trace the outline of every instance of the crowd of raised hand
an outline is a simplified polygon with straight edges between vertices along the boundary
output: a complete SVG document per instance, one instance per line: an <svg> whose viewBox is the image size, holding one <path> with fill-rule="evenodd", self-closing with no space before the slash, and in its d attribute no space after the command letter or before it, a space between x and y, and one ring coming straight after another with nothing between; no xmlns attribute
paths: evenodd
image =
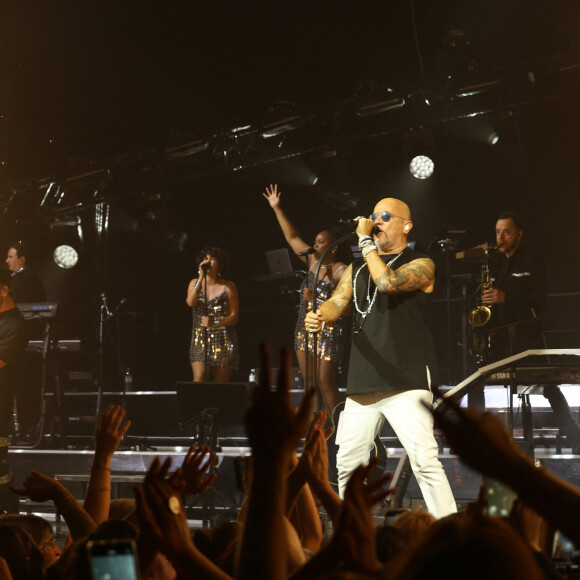
<svg viewBox="0 0 580 580"><path fill-rule="evenodd" d="M438 520L423 512L406 512L390 525L376 525L371 510L387 498L390 473L371 479L374 461L355 469L342 501L329 482L324 410L313 416L313 391L306 391L299 409L291 408L289 393L290 353L282 352L277 387L269 385L271 362L268 347L262 347L261 377L246 415L246 427L252 453L246 467L246 494L237 520L209 530L190 531L184 504L185 497L203 493L218 477L212 467L217 457L206 447L192 445L179 468L172 469L171 459L153 461L134 499L111 503L111 460L130 424L121 406L109 406L100 419L95 436L95 452L86 496L82 505L59 481L33 470L14 492L38 502L52 501L71 531L65 546L57 546L49 522L37 516L9 514L0 517L0 580L41 579L79 580L91 578L90 546L100 542L124 542L134 546L140 579L175 579L305 580L326 578L407 580L433 578L458 579L559 578L551 558L551 531L557 529L580 546L580 491L532 462L510 438L503 423L493 416L473 413L446 401L435 409L436 422L461 460L483 475L500 480L517 492L519 498L509 519L488 517L483 496L457 514ZM319 513L321 505L332 522L332 533L324 533Z"/></svg>

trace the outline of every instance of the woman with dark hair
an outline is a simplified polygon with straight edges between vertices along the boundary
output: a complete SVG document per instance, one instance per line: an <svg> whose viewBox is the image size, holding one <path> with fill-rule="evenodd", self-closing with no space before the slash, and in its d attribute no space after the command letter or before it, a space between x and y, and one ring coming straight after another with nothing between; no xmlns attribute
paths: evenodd
<svg viewBox="0 0 580 580"><path fill-rule="evenodd" d="M19 527L27 531L35 543L42 556L42 570L45 574L48 568L55 564L61 554L61 551L55 540L51 523L41 517L31 514L5 514L0 516L0 525L5 525Z"/></svg>
<svg viewBox="0 0 580 580"><path fill-rule="evenodd" d="M33 539L29 533L22 527L11 525L0 525L0 558L7 566L9 570L11 580L41 580L44 576L42 568L42 559L41 552L35 544ZM4 573L1 577L6 577Z"/></svg>
<svg viewBox="0 0 580 580"><path fill-rule="evenodd" d="M304 319L307 311L312 309L313 290L315 273L322 254L338 237L335 231L323 230L316 235L312 248L313 252L299 257L308 267L308 273L300 289L300 301L298 318L295 330L295 348L299 366L305 383L311 387L314 383L312 373L308 372L308 380L304 379L306 375L306 367L313 369L313 335L305 331ZM345 340L342 318L322 329L317 338L317 358L318 382L324 404L330 413L343 399L339 391L336 376L339 363L342 359ZM317 305L330 298L347 265L336 260L336 246L326 254L321 267L316 285L316 295ZM270 185L264 194L275 214L287 242L296 255L309 250L310 246L301 237L282 209L280 203L281 193L277 189L277 185Z"/></svg>
<svg viewBox="0 0 580 580"><path fill-rule="evenodd" d="M190 354L194 383L212 380L216 382L228 382L232 370L238 367L239 353L237 335L235 325L238 319L239 307L238 292L234 283L222 277L221 270L227 268L227 256L223 250L214 246L201 249L197 257L198 269L198 277L191 280L188 287L186 301L193 311L193 327Z"/></svg>

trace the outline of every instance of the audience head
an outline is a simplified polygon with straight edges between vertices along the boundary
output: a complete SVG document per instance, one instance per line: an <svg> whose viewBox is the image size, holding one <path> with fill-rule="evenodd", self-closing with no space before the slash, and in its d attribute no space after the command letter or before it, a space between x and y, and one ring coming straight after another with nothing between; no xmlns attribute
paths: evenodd
<svg viewBox="0 0 580 580"><path fill-rule="evenodd" d="M530 548L519 536L508 523L498 518L492 518L476 513L467 512L446 517L432 524L423 534L419 541L402 555L395 565L396 571L394 577L398 580L418 580L438 578L449 580L461 580L468 578L475 580L536 580L540 580L543 575L537 564Z"/></svg>
<svg viewBox="0 0 580 580"><path fill-rule="evenodd" d="M7 514L5 515L0 515L0 524L20 527L29 533L42 556L42 567L44 571L54 564L62 553L55 540L51 524L43 518L32 514Z"/></svg>
<svg viewBox="0 0 580 580"><path fill-rule="evenodd" d="M394 557L398 555L408 544L401 530L390 525L381 526L376 529L376 545L377 555L382 564L390 561Z"/></svg>
<svg viewBox="0 0 580 580"><path fill-rule="evenodd" d="M391 523L392 527L396 528L401 531L406 546L418 540L422 535L436 520L434 516L428 512L420 510L415 511L408 511L400 515Z"/></svg>
<svg viewBox="0 0 580 580"><path fill-rule="evenodd" d="M24 528L17 525L12 525L0 524L0 556L6 560L12 576L12 580L40 580L44 577L41 552L37 547L31 535Z"/></svg>

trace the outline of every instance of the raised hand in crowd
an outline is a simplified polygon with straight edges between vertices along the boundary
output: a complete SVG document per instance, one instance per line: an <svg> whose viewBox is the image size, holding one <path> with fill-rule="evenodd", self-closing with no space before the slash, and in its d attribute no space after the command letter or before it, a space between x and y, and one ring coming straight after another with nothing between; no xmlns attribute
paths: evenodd
<svg viewBox="0 0 580 580"><path fill-rule="evenodd" d="M110 477L111 473L111 461L120 444L123 437L131 426L131 421L125 418L126 413L120 405L109 405L102 414L97 425L94 438L95 448L88 487L83 508L91 515L96 525L108 519L110 505L111 489Z"/></svg>
<svg viewBox="0 0 580 580"><path fill-rule="evenodd" d="M308 428L312 412L314 393L313 389L307 390L297 411L294 411L290 403L291 359L290 351L283 348L280 357L280 370L276 389L271 389L270 381L271 357L269 347L264 344L261 348L261 369L260 380L254 390L250 407L246 413L245 419L247 435L252 448L252 452L255 462L260 458L274 460L279 466L286 467Z"/></svg>
<svg viewBox="0 0 580 580"><path fill-rule="evenodd" d="M578 546L580 542L580 490L543 468L536 467L533 460L522 452L509 435L504 424L499 418L487 413L482 414L469 409L462 409L455 401L443 400L434 411L435 423L443 432L447 438L451 447L467 465L486 476L498 479L513 489L523 501L545 518L547 522L561 531Z"/></svg>
<svg viewBox="0 0 580 580"><path fill-rule="evenodd" d="M217 472L212 469L217 459L217 454L210 451L209 446L194 445L191 445L181 466L181 477L184 482L183 496L202 494L217 478Z"/></svg>
<svg viewBox="0 0 580 580"><path fill-rule="evenodd" d="M322 428L326 419L326 410L321 410L314 415L309 427L304 443L300 460L297 451L293 454L291 469L287 479L288 490L287 495L287 511L290 511L299 492L307 482L306 475L307 470L305 466L305 455L313 444L314 435Z"/></svg>
<svg viewBox="0 0 580 580"><path fill-rule="evenodd" d="M197 549L191 537L181 496L185 483L175 475L179 471L169 474L172 459L168 458L161 464L159 458L155 458L148 471L142 489L136 487L137 511L140 530L139 549L140 563L146 569L156 551L160 550L167 556L182 579L193 579L224 580L231 577L216 566Z"/></svg>
<svg viewBox="0 0 580 580"><path fill-rule="evenodd" d="M307 484L305 471L302 467L296 451L292 458L292 468L287 478L286 514L297 533L301 544L310 554L318 552L323 539L323 530L319 512L311 488ZM327 412L323 410L315 415L311 423L305 440L304 447L308 447L311 433L324 423Z"/></svg>
<svg viewBox="0 0 580 580"><path fill-rule="evenodd" d="M314 390L308 389L297 412L293 410L290 403L290 353L286 348L281 352L280 371L276 389L271 389L270 382L271 361L269 348L263 344L261 348L261 366L260 381L254 390L251 404L245 416L247 434L253 453L253 473L248 495L248 503L237 577L242 580L274 580L287 578L290 559L287 540L285 515L286 499L286 478L293 455L301 439L305 435L312 412Z"/></svg>
<svg viewBox="0 0 580 580"><path fill-rule="evenodd" d="M344 502L339 499L341 504L334 528L334 533L329 544L317 554L292 576L292 580L314 580L338 570L371 576L381 571L382 565L377 555L375 526L371 514L371 508L392 493L386 487L392 476L391 472L367 483L367 479L379 460L375 458L366 465L359 466L353 473L347 485Z"/></svg>
<svg viewBox="0 0 580 580"><path fill-rule="evenodd" d="M91 532L95 526L94 522L90 516L77 501L73 495L58 481L48 476L37 471L32 471L24 480L21 488L17 488L11 487L12 491L18 495L28 497L33 501L38 502L53 501L57 510L62 516L67 524L71 535L73 539L79 538Z"/></svg>
<svg viewBox="0 0 580 580"><path fill-rule="evenodd" d="M392 473L387 473L373 481L366 481L378 462L378 458L373 458L368 465L362 465L355 469L349 480L346 488L344 501L339 514L335 535L341 539L341 545L347 547L344 557L344 564L347 569L352 571L372 574L380 571L382 566L377 554L376 548L375 527L371 514L371 508L383 500L391 493L388 489L387 484L392 478Z"/></svg>
<svg viewBox="0 0 580 580"><path fill-rule="evenodd" d="M482 414L470 409L463 409L453 402L443 399L434 411L435 422L444 432L451 446L467 465L487 476L499 479L505 472L505 461L519 466L522 462L534 466L533 461L513 441L504 423L496 417L487 413ZM496 461L499 457L503 461Z"/></svg>
<svg viewBox="0 0 580 580"><path fill-rule="evenodd" d="M332 521L334 523L339 510L342 505L342 501L330 483L328 475L329 471L329 464L327 439L331 432L323 430L327 415L326 410L321 410L317 415L312 424L306 439L300 459L299 466L307 483L321 502Z"/></svg>

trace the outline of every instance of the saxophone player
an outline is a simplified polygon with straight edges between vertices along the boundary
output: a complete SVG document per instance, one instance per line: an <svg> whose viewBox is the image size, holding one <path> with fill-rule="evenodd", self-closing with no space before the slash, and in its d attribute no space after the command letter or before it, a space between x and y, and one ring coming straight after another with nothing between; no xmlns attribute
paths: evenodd
<svg viewBox="0 0 580 580"><path fill-rule="evenodd" d="M482 304L493 307L492 322L488 325L491 336L491 363L529 349L547 348L542 327L542 319L546 309L547 287L547 277L543 257L523 242L524 230L520 217L515 212L504 212L499 215L496 224L495 231L498 254L497 259L491 266L492 287L482 292ZM580 444L580 428L572 417L568 403L557 385L544 385L543 394L549 401L559 426L574 446ZM482 402L473 401L475 407L481 407Z"/></svg>

